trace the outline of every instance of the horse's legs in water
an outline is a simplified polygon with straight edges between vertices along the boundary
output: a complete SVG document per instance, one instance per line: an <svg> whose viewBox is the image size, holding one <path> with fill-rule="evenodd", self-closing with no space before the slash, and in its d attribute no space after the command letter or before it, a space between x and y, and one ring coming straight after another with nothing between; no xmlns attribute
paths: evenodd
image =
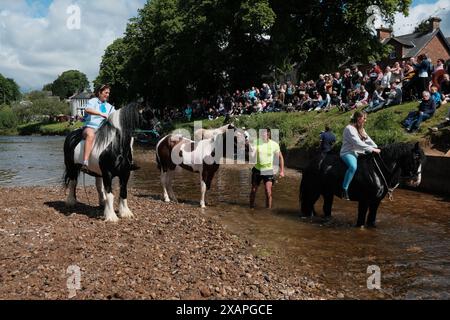
<svg viewBox="0 0 450 320"><path fill-rule="evenodd" d="M99 206L103 207L105 204L106 197L103 185L103 181L101 177L96 177L96 188L98 193L99 201Z"/></svg>
<svg viewBox="0 0 450 320"><path fill-rule="evenodd" d="M331 217L334 194L332 193L328 194L323 195L324 199L323 210L325 218L326 217Z"/></svg>
<svg viewBox="0 0 450 320"><path fill-rule="evenodd" d="M168 173L161 169L161 177L160 175L161 182L163 189L163 197L165 202L170 202L170 199L168 194L167 187Z"/></svg>
<svg viewBox="0 0 450 320"><path fill-rule="evenodd" d="M200 204L201 208L205 208L206 207L205 202L205 196L207 188L206 184L203 177L202 171L200 171L200 177L201 193L201 197Z"/></svg>
<svg viewBox="0 0 450 320"><path fill-rule="evenodd" d="M178 201L173 190L173 181L175 173L175 170L169 170L167 173L167 189L169 196L170 200L174 202L178 202Z"/></svg>
<svg viewBox="0 0 450 320"><path fill-rule="evenodd" d="M376 226L375 225L376 217L378 208L380 204L380 201L378 200L376 201L371 203L369 207L369 214L367 220L367 226L372 227Z"/></svg>
<svg viewBox="0 0 450 320"><path fill-rule="evenodd" d="M70 180L68 185L69 191L68 198L67 196L66 202L66 206L70 206L69 207L76 205L77 202L76 197L76 193L77 179L73 179L75 180Z"/></svg>
<svg viewBox="0 0 450 320"><path fill-rule="evenodd" d="M362 200L359 201L358 210L358 217L356 225L356 227L359 227L364 226L368 209L369 206L367 202Z"/></svg>
<svg viewBox="0 0 450 320"><path fill-rule="evenodd" d="M126 170L126 171L122 173L119 177L120 185L120 190L119 211L119 216L122 218L130 218L134 217L133 213L131 211L128 207L127 202L127 186L130 174L130 171Z"/></svg>
<svg viewBox="0 0 450 320"><path fill-rule="evenodd" d="M114 196L112 193L112 174L109 172L105 170L106 171L102 171L103 183L105 190L106 194L106 198L104 212L105 221L113 222L117 222L119 220L114 210Z"/></svg>

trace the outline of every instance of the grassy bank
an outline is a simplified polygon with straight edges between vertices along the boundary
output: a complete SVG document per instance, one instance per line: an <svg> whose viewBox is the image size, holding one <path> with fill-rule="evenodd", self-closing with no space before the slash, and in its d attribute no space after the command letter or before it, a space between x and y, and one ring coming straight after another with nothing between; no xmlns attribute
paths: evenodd
<svg viewBox="0 0 450 320"><path fill-rule="evenodd" d="M38 122L34 122L36 123L31 123L23 125L18 126L16 130L16 134L21 135L65 135L74 130L82 126L82 122L77 122L72 125L68 122L48 123Z"/></svg>
<svg viewBox="0 0 450 320"><path fill-rule="evenodd" d="M343 130L349 122L352 112L343 113L335 108L329 112L284 113L286 112L244 115L234 119L234 123L240 127L245 126L246 128L259 129L267 127L280 130L280 139L281 145L284 150L293 148L310 149L317 147L319 143L319 133L324 130L324 124L329 124L337 136L337 142L335 148L340 148ZM427 128L433 126L442 121L449 107L445 105L438 110L433 118L423 123L419 131L414 134L407 133L400 124L411 110L417 110L418 102L412 102L382 110L376 113L369 114L368 121L366 125L366 129L369 134L379 145L383 145L395 142L422 141L430 139ZM212 121L203 121L203 128L220 127L223 123L223 117ZM187 123L177 123L174 127L193 131L193 122Z"/></svg>

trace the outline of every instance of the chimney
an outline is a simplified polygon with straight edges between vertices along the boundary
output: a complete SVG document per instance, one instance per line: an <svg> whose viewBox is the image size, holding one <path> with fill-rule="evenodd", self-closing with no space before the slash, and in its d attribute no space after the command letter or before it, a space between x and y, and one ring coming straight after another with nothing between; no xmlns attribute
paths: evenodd
<svg viewBox="0 0 450 320"><path fill-rule="evenodd" d="M380 41L382 41L388 38L391 38L392 36L392 32L393 32L392 28L388 27L385 27L381 26L380 28L376 29L377 32L377 36Z"/></svg>
<svg viewBox="0 0 450 320"><path fill-rule="evenodd" d="M433 31L439 28L440 28L440 23L442 20L441 18L437 17L431 17L429 20L430 24L430 28L432 32Z"/></svg>

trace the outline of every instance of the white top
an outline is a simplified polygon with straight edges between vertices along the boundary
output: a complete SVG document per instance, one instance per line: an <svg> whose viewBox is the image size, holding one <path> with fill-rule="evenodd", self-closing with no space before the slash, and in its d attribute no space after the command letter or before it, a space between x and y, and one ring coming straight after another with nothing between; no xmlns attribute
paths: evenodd
<svg viewBox="0 0 450 320"><path fill-rule="evenodd" d="M374 142L369 136L365 141L361 140L357 130L353 125L348 125L344 130L343 137L343 141L340 153L341 156L349 153L353 154L357 157L359 153L374 152L373 151L377 146Z"/></svg>

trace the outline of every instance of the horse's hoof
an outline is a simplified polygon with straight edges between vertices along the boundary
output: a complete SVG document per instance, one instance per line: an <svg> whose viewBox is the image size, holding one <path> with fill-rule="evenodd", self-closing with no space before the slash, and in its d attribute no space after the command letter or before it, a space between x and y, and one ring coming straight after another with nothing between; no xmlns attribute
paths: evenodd
<svg viewBox="0 0 450 320"><path fill-rule="evenodd" d="M122 218L126 218L130 219L135 217L133 213L129 210L124 210L123 212L119 212L119 216Z"/></svg>
<svg viewBox="0 0 450 320"><path fill-rule="evenodd" d="M116 215L112 216L105 217L105 222L111 222L116 223L120 220L119 219Z"/></svg>
<svg viewBox="0 0 450 320"><path fill-rule="evenodd" d="M76 200L69 200L65 202L66 207L70 207L68 208L76 206L78 203L78 201Z"/></svg>

